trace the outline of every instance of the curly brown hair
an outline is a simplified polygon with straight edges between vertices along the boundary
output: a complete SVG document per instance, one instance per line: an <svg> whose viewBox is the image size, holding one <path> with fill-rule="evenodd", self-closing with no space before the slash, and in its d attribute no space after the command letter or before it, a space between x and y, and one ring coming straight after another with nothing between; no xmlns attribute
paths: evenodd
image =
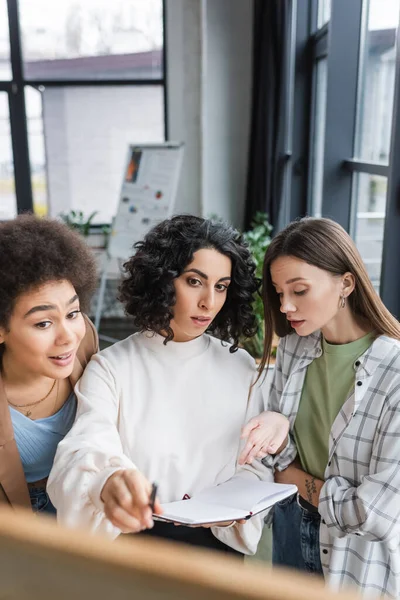
<svg viewBox="0 0 400 600"><path fill-rule="evenodd" d="M147 233L143 240L135 244L136 253L124 265L126 276L120 287L119 299L124 304L126 313L132 317L136 327L143 331L166 332L165 343L173 339L173 331L170 325L176 299L175 294L174 281L192 260L195 252L204 248L212 248L231 259L232 265L232 277L225 304L216 316L207 331L224 341L233 342L229 352L237 351L240 336L252 337L256 332L257 326L253 308L254 299L259 287L259 282L255 275L255 264L247 244L240 233L226 223L217 222L190 215L177 215L160 223Z"/></svg>
<svg viewBox="0 0 400 600"><path fill-rule="evenodd" d="M62 223L53 219L36 217L30 214L23 214L12 220L0 223L0 279L1 283L0 304L0 326L7 327L16 301L21 294L51 281L68 280L76 290L83 310L88 309L91 296L97 284L96 264L94 256L80 235Z"/></svg>

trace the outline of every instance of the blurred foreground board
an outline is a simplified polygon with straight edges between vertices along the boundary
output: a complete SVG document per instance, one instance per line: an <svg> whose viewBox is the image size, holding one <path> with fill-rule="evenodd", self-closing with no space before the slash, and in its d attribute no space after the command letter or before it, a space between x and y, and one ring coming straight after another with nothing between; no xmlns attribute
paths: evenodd
<svg viewBox="0 0 400 600"><path fill-rule="evenodd" d="M39 518L25 511L15 511L5 507L0 509L0 600L111 600L184 600L322 600L355 600L355 596L348 594L337 595L328 591L318 579L278 570L273 571L265 566L243 564L234 558L226 558L215 553L197 550L165 542L131 536L113 542L79 532L63 529L44 517Z"/></svg>

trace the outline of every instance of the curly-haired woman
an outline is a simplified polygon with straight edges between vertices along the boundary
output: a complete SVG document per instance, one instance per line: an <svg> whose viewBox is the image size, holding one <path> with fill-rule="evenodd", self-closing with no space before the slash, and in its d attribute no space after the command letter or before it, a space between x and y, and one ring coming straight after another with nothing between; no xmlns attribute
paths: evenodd
<svg viewBox="0 0 400 600"><path fill-rule="evenodd" d="M120 298L140 331L94 357L77 387L79 403L76 423L59 447L50 479L50 493L61 521L68 525L89 527L115 537L120 533L135 532L148 528L146 533L225 551L254 553L263 526L259 517L241 523L222 523L212 527L191 528L156 522L154 526L149 505L150 481L158 481L161 502L175 501L227 480L235 474L240 432L247 415L257 414L262 404L260 391L253 388L249 394L255 374L254 360L243 350L237 348L240 335L252 336L256 328L251 305L259 284L254 275L255 267L248 249L239 233L227 225L191 216L178 216L158 224L136 247L138 251L125 265L128 275L121 287ZM237 473L241 478L267 477L267 470L256 466L247 466ZM282 440L274 439L277 448ZM156 501L155 513L161 509Z"/></svg>
<svg viewBox="0 0 400 600"><path fill-rule="evenodd" d="M97 350L97 336L91 322L80 312L87 304L96 283L96 269L92 254L80 236L61 223L48 219L39 219L32 215L25 215L0 224L0 445L0 501L16 506L32 507L34 511L55 512L46 492L46 483L53 461L57 445L72 425L76 411L76 400L73 389L91 355Z"/></svg>

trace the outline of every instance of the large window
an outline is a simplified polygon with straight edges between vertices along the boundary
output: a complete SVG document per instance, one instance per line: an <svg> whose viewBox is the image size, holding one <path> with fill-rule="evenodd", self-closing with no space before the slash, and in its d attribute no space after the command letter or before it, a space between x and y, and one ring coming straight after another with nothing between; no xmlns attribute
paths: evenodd
<svg viewBox="0 0 400 600"><path fill-rule="evenodd" d="M46 152L45 147L44 127L42 105L42 92L37 89L30 86L25 86L25 98L27 122L28 140L30 164L34 212L42 216L48 214L48 200Z"/></svg>
<svg viewBox="0 0 400 600"><path fill-rule="evenodd" d="M82 2L75 0L65 0L61 3L50 0L19 0L19 9L22 39L24 71L26 79L62 79L160 79L162 75L163 28L162 7L161 0L86 0Z"/></svg>
<svg viewBox="0 0 400 600"><path fill-rule="evenodd" d="M317 19L317 23L318 29L322 28L326 24L329 22L331 10L331 0L318 0L318 5L317 12L318 10Z"/></svg>
<svg viewBox="0 0 400 600"><path fill-rule="evenodd" d="M16 216L16 201L14 177L13 158L12 151L9 113L8 94L5 92L0 92L0 220Z"/></svg>
<svg viewBox="0 0 400 600"><path fill-rule="evenodd" d="M315 78L314 105L314 123L311 146L311 207L310 211L313 216L321 217L322 211L323 185L323 172L324 154L326 107L327 79L327 57L317 59L314 72Z"/></svg>
<svg viewBox="0 0 400 600"><path fill-rule="evenodd" d="M5 80L11 80L11 69L10 52L9 33L7 13L7 0L0 0L0 81Z"/></svg>
<svg viewBox="0 0 400 600"><path fill-rule="evenodd" d="M311 97L310 156L308 206L308 213L319 218L322 213L324 162L325 128L326 118L328 45L329 24L331 9L331 0L318 0L317 4L313 4L314 9L311 13L311 20L310 27L312 34L310 39L312 51L312 84Z"/></svg>
<svg viewBox="0 0 400 600"><path fill-rule="evenodd" d="M389 157L390 137L393 107L396 53L396 35L400 6L399 0L370 0L363 5L367 16L361 39L357 112L358 127L356 131L355 150L355 155L359 158L367 161L388 163Z"/></svg>
<svg viewBox="0 0 400 600"><path fill-rule="evenodd" d="M14 196L12 160L9 137L0 137L0 160L8 165L0 170L0 193L8 199L1 204L0 218L12 218L16 212L33 208L36 213L56 215L79 207L87 214L97 211L95 223L110 223L117 203L127 143L160 142L165 140L164 21L163 0L86 0L82 2L67 0L61 3L50 0L8 0L8 17L12 34L9 44L6 0L0 0L0 90L5 92L5 105L0 104L0 126L5 127L11 121L15 168L16 192ZM10 120L6 110L7 94L10 99ZM9 183L3 183L5 168L8 173Z"/></svg>
<svg viewBox="0 0 400 600"><path fill-rule="evenodd" d="M53 87L43 91L44 126L46 133L47 163L50 210L51 214L59 214L68 206L73 209L81 209L87 214L97 211L94 222L109 223L115 214L118 202L127 147L129 143L159 142L164 140L163 92L160 87L105 86Z"/></svg>
<svg viewBox="0 0 400 600"><path fill-rule="evenodd" d="M400 49L397 41L400 9L400 0L304 0L301 11L297 11L295 91L294 104L305 108L295 113L293 146L301 144L302 151L293 163L291 197L284 200L296 208L297 212L291 211L292 218L304 214L333 218L345 228L355 240L374 286L391 311L400 319L400 272L398 266L400 251L400 219L399 200L400 178ZM302 123L309 121L308 145L303 142ZM295 182L307 173L306 194ZM303 14L308 14L308 24L305 32Z"/></svg>
<svg viewBox="0 0 400 600"><path fill-rule="evenodd" d="M357 122L354 154L357 160L369 163L368 168L372 171L376 165L388 166L390 148L396 62L396 36L400 6L400 0L369 0L364 3L365 18L361 38L357 103ZM382 258L388 179L372 172L362 172L363 168L361 164L359 170L353 174L353 215L352 232L375 287L379 292Z"/></svg>
<svg viewBox="0 0 400 600"><path fill-rule="evenodd" d="M387 178L385 177L360 172L354 174L353 178L354 192L354 198L356 213L356 217L352 233L375 288L379 291L380 280L385 218L387 190Z"/></svg>

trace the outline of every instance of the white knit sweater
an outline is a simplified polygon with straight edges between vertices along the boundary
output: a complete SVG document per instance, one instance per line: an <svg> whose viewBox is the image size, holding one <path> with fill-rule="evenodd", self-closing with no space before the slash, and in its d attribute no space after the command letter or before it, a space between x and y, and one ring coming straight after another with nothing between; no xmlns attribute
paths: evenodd
<svg viewBox="0 0 400 600"><path fill-rule="evenodd" d="M221 483L237 473L241 477L271 479L271 473L259 461L252 467L236 468L241 427L249 418L264 410L260 388L254 388L248 401L250 387L255 375L254 360L242 349L231 355L228 345L206 334L189 342L164 344L164 338L158 335L142 333L135 334L94 356L77 386L78 409L76 421L69 433L59 445L48 483L48 490L62 523L71 527L83 527L115 538L120 532L105 518L100 493L107 478L119 468L138 468L149 480L158 482L158 494L161 502L180 500L186 493L190 496L207 487ZM262 528L262 519L258 515L245 524L227 528L212 527L213 534L223 542L242 552L251 554L256 551Z"/></svg>

